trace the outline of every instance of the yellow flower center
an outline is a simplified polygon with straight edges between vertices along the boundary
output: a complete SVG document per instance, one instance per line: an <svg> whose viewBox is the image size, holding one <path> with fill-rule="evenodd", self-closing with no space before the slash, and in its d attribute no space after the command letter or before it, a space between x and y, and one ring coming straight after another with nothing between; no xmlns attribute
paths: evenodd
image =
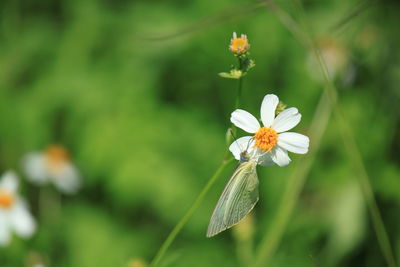
<svg viewBox="0 0 400 267"><path fill-rule="evenodd" d="M12 195L7 192L3 191L0 188L0 207L5 208L10 208L12 206L14 199Z"/></svg>
<svg viewBox="0 0 400 267"><path fill-rule="evenodd" d="M230 46L230 50L235 53L244 53L249 49L249 45L247 37L244 35L240 36L242 37L232 39L231 42Z"/></svg>
<svg viewBox="0 0 400 267"><path fill-rule="evenodd" d="M69 156L67 151L62 147L58 145L52 145L47 149L45 153L46 155L48 166L48 170L53 173L57 173L56 174L60 171L60 167L62 167L64 163L68 161L69 160Z"/></svg>
<svg viewBox="0 0 400 267"><path fill-rule="evenodd" d="M276 131L274 129L265 127L261 127L256 133L254 136L255 144L255 146L263 151L266 151L271 150L274 146L275 148L278 139L278 135Z"/></svg>

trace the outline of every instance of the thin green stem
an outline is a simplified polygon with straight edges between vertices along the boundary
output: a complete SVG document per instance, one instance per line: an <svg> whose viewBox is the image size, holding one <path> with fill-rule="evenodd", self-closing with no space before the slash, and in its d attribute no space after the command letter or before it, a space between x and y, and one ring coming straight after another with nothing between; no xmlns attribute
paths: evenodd
<svg viewBox="0 0 400 267"><path fill-rule="evenodd" d="M356 145L356 143L350 129L345 121L343 116L339 109L335 109L335 114L339 122L345 130L341 132L347 151L352 159L358 173L357 177L365 199L369 208L370 214L372 221L373 226L378 240L379 246L389 267L397 267L394 255L391 247L389 238L376 201L373 190L369 181L369 177L361 156Z"/></svg>
<svg viewBox="0 0 400 267"><path fill-rule="evenodd" d="M219 167L202 190L189 209L173 229L158 251L149 266L157 266L176 237L183 227L203 201L205 196L213 185L215 183L226 166L234 160L234 159L230 157L230 153L229 149L227 149L222 162ZM238 78L238 86L235 103L235 109L239 108L241 103L240 103L242 91L243 81L243 77ZM238 58L239 68L242 69L243 65L241 58ZM234 134L236 134L236 128L232 123L231 127Z"/></svg>
<svg viewBox="0 0 400 267"><path fill-rule="evenodd" d="M238 80L238 85L235 102L235 109L237 109L240 107L241 103L241 99L243 82L243 77L240 77ZM227 147L229 148L229 146L231 142L236 136L237 129L235 125L232 123L231 122L231 127L227 130L232 132L229 132L229 137L227 141ZM229 159L230 153L229 149L227 149L224 157L224 161L225 160ZM239 67L241 66L241 62L239 58Z"/></svg>
<svg viewBox="0 0 400 267"><path fill-rule="evenodd" d="M260 0L280 21L292 34L295 38L305 46L309 46L309 41L307 37L301 29L295 20L284 10L277 5L271 0Z"/></svg>
<svg viewBox="0 0 400 267"><path fill-rule="evenodd" d="M388 266L392 267L396 267L395 259L393 254L388 235L383 222L371 185L369 181L369 177L353 135L349 127L339 106L336 106L334 110L334 115L339 124L340 131L348 154L354 165L358 173L356 175L365 199L369 208L370 214L372 219L372 223L376 233L379 245ZM316 48L317 57L321 68L323 69L324 77L327 82L330 81L327 69L320 53ZM336 88L332 85L333 90Z"/></svg>
<svg viewBox="0 0 400 267"><path fill-rule="evenodd" d="M235 109L237 109L239 108L241 103L240 102L242 94L243 78L243 76L241 76L238 80L238 86L236 96L235 105ZM244 62L242 57L238 56L237 55L238 61L238 65L239 70L243 72L244 70Z"/></svg>
<svg viewBox="0 0 400 267"><path fill-rule="evenodd" d="M191 217L196 210L200 205L204 199L209 190L217 180L227 165L233 161L233 158L228 160L224 160L205 186L197 197L194 202L189 209L174 228L168 236L158 251L151 263L150 266L157 266L176 237L183 227Z"/></svg>
<svg viewBox="0 0 400 267"><path fill-rule="evenodd" d="M243 79L243 77L240 77L238 80L238 87L236 97L235 105L235 109L238 109L240 107L241 101L240 103L242 93Z"/></svg>
<svg viewBox="0 0 400 267"><path fill-rule="evenodd" d="M243 77L240 77L238 80L238 85L236 97L235 104L235 110L239 108L241 104L241 97L242 93ZM237 129L236 127L232 122L230 127L232 130L233 138L235 138L236 137ZM227 150L228 156L229 154L229 150ZM230 143L229 141L228 143ZM229 144L228 145L229 147Z"/></svg>
<svg viewBox="0 0 400 267"><path fill-rule="evenodd" d="M310 150L310 155L297 165L289 181L289 185L283 197L278 213L273 221L269 230L262 240L256 257L255 266L266 266L270 258L275 251L283 234L293 209L295 205L316 154L316 150L324 132L331 113L333 112L339 123L341 133L351 160L358 170L358 179L363 193L370 211L374 227L380 247L383 253L388 266L395 267L396 265L387 233L384 226L377 204L375 200L372 188L369 182L368 174L362 160L362 158L350 129L341 112L340 107L336 105L337 99L337 90L333 82L330 78L326 65L309 31L303 32L294 20L284 11L280 9L276 12L277 6L270 0L265 1L271 4L267 6L271 8L285 26L297 37L301 35L300 41L315 54L324 77L326 84L323 96L320 101L319 107L315 113L312 125L310 128L310 136L313 141L313 146ZM317 118L322 114L325 118ZM301 3L300 10L304 12ZM303 19L303 26L306 21ZM305 25L305 29L309 28Z"/></svg>
<svg viewBox="0 0 400 267"><path fill-rule="evenodd" d="M230 153L228 148L224 156L223 161L219 167L202 190L194 202L186 213L170 233L167 238L164 242L151 262L150 266L157 266L160 261L178 234L199 206L210 189L220 175L224 169L229 163L233 161L233 158L230 158ZM241 103L240 103L242 91L243 81L243 77L238 78L238 86L235 103L235 109L239 108ZM243 65L241 58L238 58L239 68L242 69ZM232 124L231 126L233 134L236 135L236 127Z"/></svg>
<svg viewBox="0 0 400 267"><path fill-rule="evenodd" d="M277 247L287 225L291 214L296 204L312 165L316 157L317 151L320 145L323 134L327 128L327 124L331 115L334 103L328 100L327 94L325 92L321 97L310 127L309 136L312 141L309 153L306 157L301 158L297 163L288 180L288 186L285 191L273 220L267 232L261 241L256 254L255 266L267 266L270 259Z"/></svg>
<svg viewBox="0 0 400 267"><path fill-rule="evenodd" d="M51 186L47 185L48 186L42 186L39 190L39 213L40 219L47 223L56 224L57 224L59 219L60 219L61 213L62 204L61 203L61 197L59 193L53 188Z"/></svg>
<svg viewBox="0 0 400 267"><path fill-rule="evenodd" d="M336 105L334 111L334 115L339 124L340 131L344 141L345 146L350 158L355 166L358 173L357 177L365 199L369 208L370 214L372 219L372 223L376 233L379 245L388 266L392 267L396 267L396 264L392 248L391 249L390 241L381 216L369 179L368 173L364 164L362 157L350 128L344 117L339 105ZM322 56L314 41L313 43L313 50L318 61L320 68L322 71L325 81L329 85L326 87L329 96L336 95L337 90L332 80L329 75L328 69ZM310 36L310 40L313 40L307 24L305 19L303 19L308 36ZM304 17L304 9L300 1L301 0L297 0L299 5L302 17Z"/></svg>

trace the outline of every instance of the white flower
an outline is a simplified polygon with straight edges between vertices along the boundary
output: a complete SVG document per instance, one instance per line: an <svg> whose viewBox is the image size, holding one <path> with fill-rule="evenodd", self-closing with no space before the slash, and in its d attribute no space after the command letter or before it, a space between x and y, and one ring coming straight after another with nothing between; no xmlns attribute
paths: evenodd
<svg viewBox="0 0 400 267"><path fill-rule="evenodd" d="M317 43L322 57L327 68L328 72L332 79L335 79L341 76L343 76L342 78L350 79L350 82L354 77L354 68L350 63L348 51L346 49L339 41L331 37L327 37L320 38ZM319 82L323 81L323 77L319 72L315 70L318 65L318 62L313 52L308 55L307 66L308 70L312 79Z"/></svg>
<svg viewBox="0 0 400 267"><path fill-rule="evenodd" d="M288 155L288 151L295 153L302 154L307 153L309 145L309 138L301 134L290 132L285 132L296 126L301 121L301 115L296 108L292 107L284 110L275 117L275 113L279 100L277 95L269 94L264 97L261 107L261 120L264 126L262 127L256 118L247 111L239 109L235 110L231 115L231 123L249 133L254 134L253 136L245 136L238 139L231 144L229 148L236 159L240 160L240 153L246 149L250 155L258 161L258 164L265 166L276 164L282 167L288 165L291 161Z"/></svg>
<svg viewBox="0 0 400 267"><path fill-rule="evenodd" d="M10 171L3 175L0 181L0 246L7 245L11 239L11 233L14 232L19 236L23 238L29 238L36 231L36 223L32 216L29 212L26 204L22 198L17 194L18 184L18 180L16 174Z"/></svg>
<svg viewBox="0 0 400 267"><path fill-rule="evenodd" d="M27 179L35 184L42 185L50 182L54 184L59 191L68 194L76 193L80 186L81 180L79 173L75 166L70 161L67 151L62 147L57 145L53 145L43 152L33 152L26 155L23 160L23 166Z"/></svg>

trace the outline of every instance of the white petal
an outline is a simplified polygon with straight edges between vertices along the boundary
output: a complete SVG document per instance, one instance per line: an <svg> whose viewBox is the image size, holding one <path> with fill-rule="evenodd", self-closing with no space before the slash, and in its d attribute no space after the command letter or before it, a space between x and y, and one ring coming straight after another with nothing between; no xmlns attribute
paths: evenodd
<svg viewBox="0 0 400 267"><path fill-rule="evenodd" d="M69 163L65 163L59 174L53 177L53 181L58 190L66 194L73 194L77 192L80 187L81 181L81 179L78 171L73 165Z"/></svg>
<svg viewBox="0 0 400 267"><path fill-rule="evenodd" d="M290 159L286 150L283 149L278 146L274 149L273 149L271 157L274 162L281 167L283 167L289 164L291 160Z"/></svg>
<svg viewBox="0 0 400 267"><path fill-rule="evenodd" d="M258 121L253 115L248 112L244 110L238 109L236 109L231 115L231 122L236 126L240 128L249 133L253 133L257 132L260 127L260 125Z"/></svg>
<svg viewBox="0 0 400 267"><path fill-rule="evenodd" d="M300 121L301 119L301 115L298 111L297 108L292 107L285 110L280 113L275 119L272 125L272 128L278 132L284 132L289 130L296 126Z"/></svg>
<svg viewBox="0 0 400 267"><path fill-rule="evenodd" d="M277 96L273 94L269 94L264 97L264 98L262 102L260 113L261 115L261 119L265 127L270 127L272 124L274 120L275 116L275 111L277 106L279 102L279 100Z"/></svg>
<svg viewBox="0 0 400 267"><path fill-rule="evenodd" d="M265 153L259 158L258 163L259 165L266 166L271 166L275 164L275 163L272 159L272 153L268 152L266 153Z"/></svg>
<svg viewBox="0 0 400 267"><path fill-rule="evenodd" d="M27 180L28 180L36 184L43 184L47 182L48 180L47 164L45 156L43 153L28 153L23 159L22 166L26 176Z"/></svg>
<svg viewBox="0 0 400 267"><path fill-rule="evenodd" d="M13 195L17 191L19 183L18 178L15 172L13 171L7 171L2 177L1 181L0 182L0 188Z"/></svg>
<svg viewBox="0 0 400 267"><path fill-rule="evenodd" d="M36 228L36 224L34 219L30 213L29 212L27 207L25 203L20 200L18 200L15 204L10 212L10 218L12 226L14 229L17 235L24 238L29 238L35 232Z"/></svg>
<svg viewBox="0 0 400 267"><path fill-rule="evenodd" d="M8 213L9 212L0 211L0 246L5 246L10 242L11 238L11 230L9 226Z"/></svg>
<svg viewBox="0 0 400 267"><path fill-rule="evenodd" d="M246 148L249 153L253 152L253 146L254 140L250 140L252 139L252 136L246 136L239 138L232 143L229 148L229 149L232 153L234 155L235 159L240 160L240 153L246 150Z"/></svg>
<svg viewBox="0 0 400 267"><path fill-rule="evenodd" d="M307 136L300 134L292 132L287 132L277 135L279 136L278 141L278 146L279 146L291 152L299 154L304 154L308 152L309 143L309 139Z"/></svg>

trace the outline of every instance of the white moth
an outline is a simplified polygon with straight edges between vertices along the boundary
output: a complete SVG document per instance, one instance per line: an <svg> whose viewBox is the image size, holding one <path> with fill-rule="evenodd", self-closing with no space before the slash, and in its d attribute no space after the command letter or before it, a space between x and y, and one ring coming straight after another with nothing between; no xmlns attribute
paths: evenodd
<svg viewBox="0 0 400 267"><path fill-rule="evenodd" d="M256 171L257 160L250 157L246 150L240 153L240 161L224 190L214 210L210 220L206 236L211 237L233 226L242 220L254 207L258 201L259 197L259 192L258 187L259 183Z"/></svg>

